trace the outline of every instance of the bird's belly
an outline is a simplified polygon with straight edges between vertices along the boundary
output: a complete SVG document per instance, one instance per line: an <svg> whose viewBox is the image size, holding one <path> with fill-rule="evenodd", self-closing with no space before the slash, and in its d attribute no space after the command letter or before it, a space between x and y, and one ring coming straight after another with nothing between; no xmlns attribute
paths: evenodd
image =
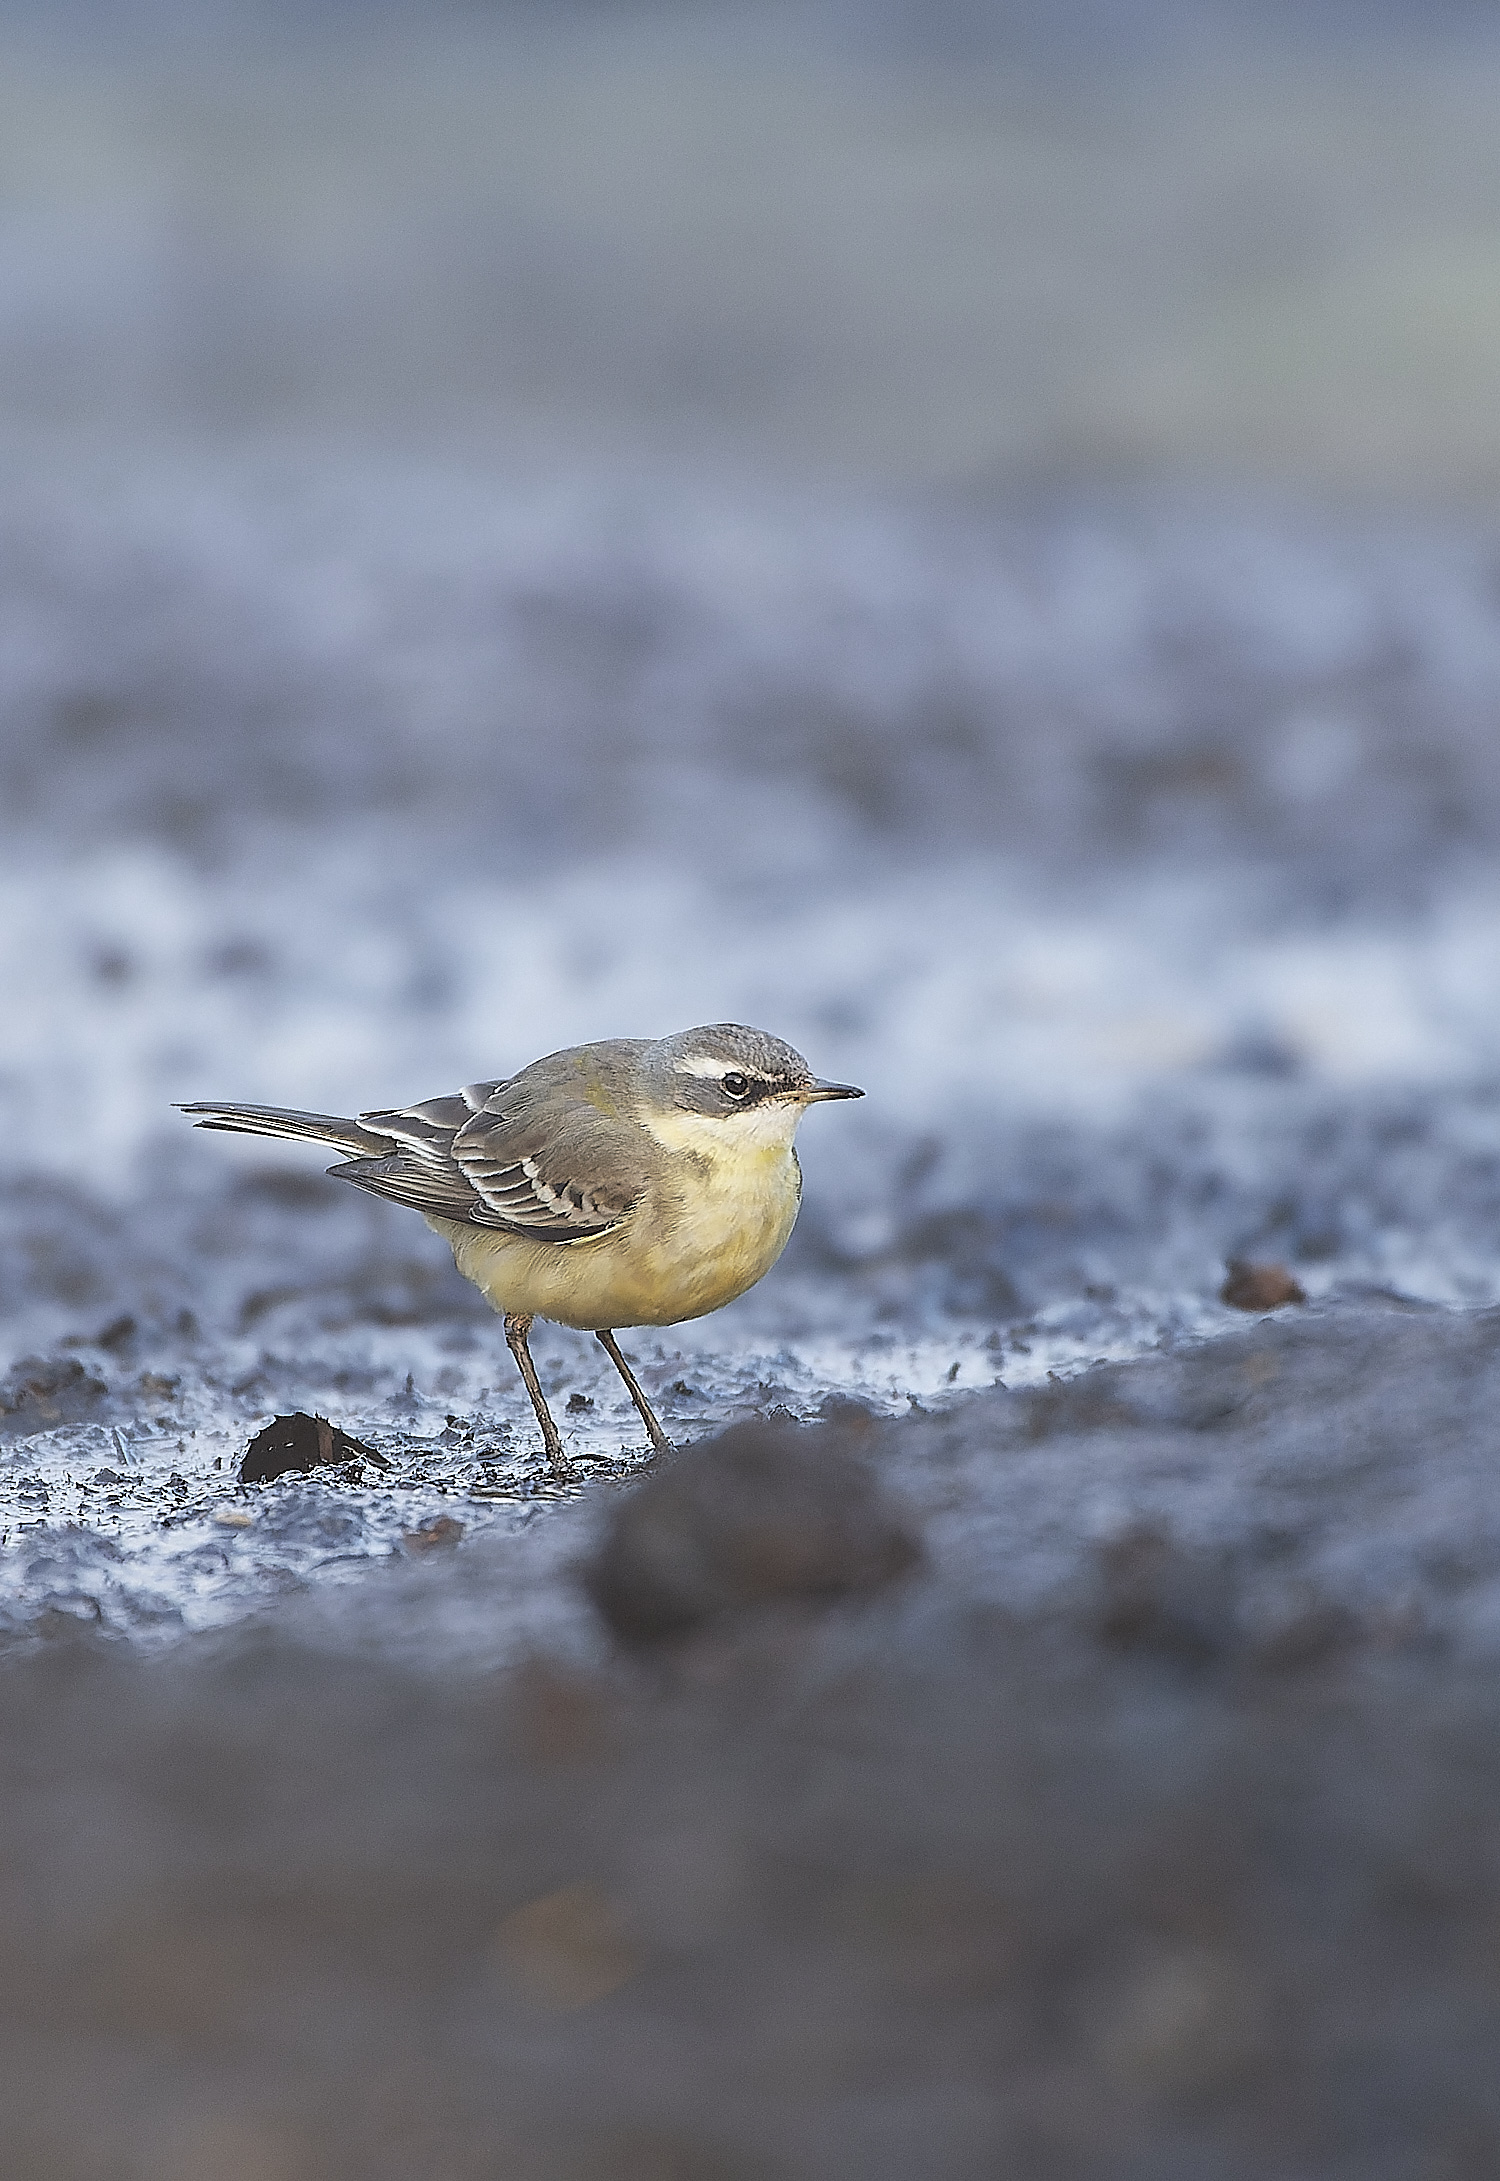
<svg viewBox="0 0 1500 2181"><path fill-rule="evenodd" d="M761 1278L782 1253L795 1221L801 1187L795 1161L788 1158L747 1188L741 1175L731 1191L707 1186L672 1206L646 1205L622 1227L593 1241L556 1245L429 1215L429 1224L450 1241L459 1270L478 1287L498 1312L539 1316L585 1330L677 1323L706 1314L736 1298Z"/></svg>

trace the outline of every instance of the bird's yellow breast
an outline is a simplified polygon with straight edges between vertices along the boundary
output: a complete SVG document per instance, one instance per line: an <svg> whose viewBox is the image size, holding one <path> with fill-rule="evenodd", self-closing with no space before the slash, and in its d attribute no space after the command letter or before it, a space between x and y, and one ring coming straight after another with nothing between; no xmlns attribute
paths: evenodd
<svg viewBox="0 0 1500 2181"><path fill-rule="evenodd" d="M792 1231L800 1200L800 1171L790 1137L800 1114L777 1114L774 1127L753 1125L759 1117L748 1114L730 1124L676 1111L645 1123L669 1155L660 1178L621 1226L592 1240L558 1245L429 1215L429 1224L449 1239L459 1268L500 1312L539 1316L586 1330L675 1323L710 1313L745 1292L776 1263Z"/></svg>

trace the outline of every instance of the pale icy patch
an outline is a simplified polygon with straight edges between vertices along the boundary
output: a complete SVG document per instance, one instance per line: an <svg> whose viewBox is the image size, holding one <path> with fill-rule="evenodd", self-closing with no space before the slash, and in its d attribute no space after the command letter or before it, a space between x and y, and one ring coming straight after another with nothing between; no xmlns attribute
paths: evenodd
<svg viewBox="0 0 1500 2181"><path fill-rule="evenodd" d="M811 883L800 896L629 861L510 882L466 869L407 878L377 832L342 836L309 860L283 841L279 863L206 879L183 861L141 846L66 865L13 855L0 875L0 987L7 1023L0 1106L8 1163L133 1188L139 1152L174 1129L171 1100L218 1095L344 1112L446 1090L588 1037L660 1033L699 1021L747 1019L789 1037L823 1070L863 1083L868 1111L814 1119L803 1135L813 1175L893 1127L946 1126L966 1110L1102 1112L1154 1081L1230 1057L1246 1036L1264 1040L1287 1064L1329 1084L1446 1083L1500 1068L1500 889L1472 886L1402 927L1261 930L1243 897L1182 881L1103 891L1073 904L985 864ZM264 1159L265 1151L215 1144L215 1156Z"/></svg>

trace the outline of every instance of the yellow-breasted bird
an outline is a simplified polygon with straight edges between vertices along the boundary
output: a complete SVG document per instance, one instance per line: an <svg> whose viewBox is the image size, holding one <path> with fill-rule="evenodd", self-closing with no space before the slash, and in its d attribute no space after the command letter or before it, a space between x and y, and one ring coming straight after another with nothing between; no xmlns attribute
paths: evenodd
<svg viewBox="0 0 1500 2181"><path fill-rule="evenodd" d="M790 1236L800 1201L801 1175L792 1139L811 1103L863 1096L856 1087L818 1080L796 1050L765 1031L717 1023L656 1040L610 1040L557 1051L505 1079L468 1085L455 1094L351 1119L256 1105L198 1102L181 1106L202 1128L317 1141L345 1154L329 1173L419 1211L451 1244L457 1265L503 1316L505 1334L537 1414L549 1462L561 1471L564 1451L529 1353L527 1335L536 1316L595 1333L616 1366L657 1450L670 1444L614 1338L616 1327L674 1324L713 1311L745 1292L775 1263Z"/></svg>

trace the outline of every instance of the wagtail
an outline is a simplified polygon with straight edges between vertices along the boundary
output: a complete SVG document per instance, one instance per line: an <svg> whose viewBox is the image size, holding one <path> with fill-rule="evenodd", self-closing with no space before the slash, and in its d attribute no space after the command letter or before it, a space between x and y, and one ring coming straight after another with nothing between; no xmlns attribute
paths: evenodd
<svg viewBox="0 0 1500 2181"><path fill-rule="evenodd" d="M201 1102L180 1106L203 1128L316 1141L345 1154L329 1173L417 1210L450 1242L458 1268L503 1316L505 1335L537 1415L549 1463L561 1472L564 1450L529 1352L528 1333L536 1316L594 1333L618 1370L658 1452L671 1445L614 1338L617 1327L674 1324L710 1313L744 1293L777 1262L800 1207L801 1173L792 1139L809 1104L864 1095L857 1087L818 1080L798 1051L764 1031L717 1023L655 1040L613 1040L570 1048L540 1059L510 1078L468 1085L455 1094L351 1119L263 1106Z"/></svg>

